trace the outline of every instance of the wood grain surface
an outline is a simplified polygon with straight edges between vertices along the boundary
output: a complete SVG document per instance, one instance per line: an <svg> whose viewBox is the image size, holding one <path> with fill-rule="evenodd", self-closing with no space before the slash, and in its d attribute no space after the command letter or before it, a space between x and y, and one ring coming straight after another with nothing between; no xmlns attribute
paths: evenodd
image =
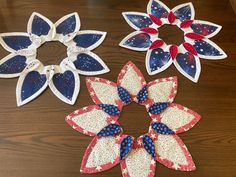
<svg viewBox="0 0 236 177"><path fill-rule="evenodd" d="M25 32L28 19L32 12L36 11L46 16L54 22L62 16L75 11L79 13L82 24L82 29L94 29L108 32L106 39L95 51L107 64L112 71L100 77L115 81L120 70L125 63L131 60L139 67L148 81L163 77L176 75L179 79L179 88L175 102L187 106L202 115L201 121L192 129L180 135L191 153L198 169L193 172L181 172L168 169L160 164L157 165L156 176L161 177L236 177L236 171L236 41L236 17L229 1L225 0L192 0L196 11L196 19L214 22L223 26L222 31L212 39L228 54L228 59L215 61L201 59L202 70L199 82L195 84L184 77L172 66L163 73L153 76L148 76L145 67L145 52L136 52L118 47L119 42L128 34L133 31L124 20L121 14L122 11L133 11L146 12L146 5L148 1L140 0L42 0L38 1L30 0L0 0L0 32ZM119 165L105 172L89 175L82 175L79 171L84 151L92 139L75 131L65 123L64 117L77 108L93 104L85 85L85 77L81 75L81 90L78 98L74 106L67 105L54 96L48 88L39 98L20 108L16 106L15 90L17 79L0 79L0 177L84 177L88 176L101 177L117 177L122 176ZM121 124L127 133L137 136L147 131L150 119L144 109L134 103L124 109L120 119ZM39 49L38 58L45 64L58 64L65 57L66 47L56 42L46 44ZM180 43L183 39L183 34L174 27L165 26L160 31L161 37L170 43ZM170 8L187 1L181 0L175 1L171 0L164 1ZM7 53L1 46L0 51L0 58L4 57Z"/></svg>

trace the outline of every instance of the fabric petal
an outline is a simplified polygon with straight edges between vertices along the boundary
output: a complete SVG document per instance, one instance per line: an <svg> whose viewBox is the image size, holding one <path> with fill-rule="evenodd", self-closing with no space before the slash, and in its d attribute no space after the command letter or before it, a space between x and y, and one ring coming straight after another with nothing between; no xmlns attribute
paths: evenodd
<svg viewBox="0 0 236 177"><path fill-rule="evenodd" d="M3 47L6 50L12 53L16 52L17 51L29 49L32 45L33 44L28 33L23 33L17 32L19 33L4 33L0 34L0 43Z"/></svg>
<svg viewBox="0 0 236 177"><path fill-rule="evenodd" d="M217 45L213 42L208 39L204 39L196 40L187 39L187 37L185 37L185 40L192 44L196 50L198 54L199 57L205 59L211 59L215 60L219 59L223 59L227 57L226 53Z"/></svg>
<svg viewBox="0 0 236 177"><path fill-rule="evenodd" d="M73 105L75 102L77 98L80 88L80 82L79 75L72 68L68 67L70 63L66 64L67 61L65 60L64 59L60 65L61 66L52 66L51 68L53 71L53 75L49 83L49 86L53 93L61 100L66 103Z"/></svg>
<svg viewBox="0 0 236 177"><path fill-rule="evenodd" d="M45 42L46 41L51 41L55 34L55 30L54 25L49 19L42 15L34 11L29 19L27 26L27 32L30 34L32 34L40 37L41 41L41 44Z"/></svg>
<svg viewBox="0 0 236 177"><path fill-rule="evenodd" d="M103 128L109 125L109 121L111 118L111 116L110 116L106 113L97 105L91 105L93 106L84 107L73 112L66 117L66 122L74 129L86 135L93 136L94 136L100 132Z"/></svg>
<svg viewBox="0 0 236 177"><path fill-rule="evenodd" d="M47 74L46 67L45 69L41 62L37 60L33 60L33 61L29 63L27 67L23 70L22 74L21 74L17 83L16 91L17 105L20 106L21 106L29 102L34 99L38 96L46 89L48 85L47 80Z"/></svg>
<svg viewBox="0 0 236 177"><path fill-rule="evenodd" d="M162 123L158 122L153 122L151 125L152 129L157 133L159 134L168 135L175 134L175 132L171 130L168 126Z"/></svg>
<svg viewBox="0 0 236 177"><path fill-rule="evenodd" d="M180 73L182 74L190 80L196 83L198 80L200 75L201 69L201 67L199 57L189 52L181 45L179 48L179 52L176 56L175 61L174 59L174 64Z"/></svg>
<svg viewBox="0 0 236 177"><path fill-rule="evenodd" d="M193 20L195 16L195 11L192 3L185 3L180 5L179 5L172 9L173 12L176 18L177 19L181 21L181 22L187 20Z"/></svg>
<svg viewBox="0 0 236 177"><path fill-rule="evenodd" d="M117 142L115 137L111 136L112 137L100 137L102 138L94 137L94 138L88 147L85 153L83 158L80 172L83 173L94 173L104 171L109 169L113 167L119 163L120 152L119 150L120 146Z"/></svg>
<svg viewBox="0 0 236 177"><path fill-rule="evenodd" d="M128 62L122 69L120 73L119 74L118 78L117 85L122 87L126 89L133 97L136 97L139 92L146 84L146 82L141 72L137 67L136 65L131 62ZM137 101L136 99L135 101Z"/></svg>
<svg viewBox="0 0 236 177"><path fill-rule="evenodd" d="M80 27L81 26L79 17L78 13L75 12L64 16L58 20L55 24L56 32L54 39L55 40L59 40L61 42L65 43L69 41L74 38L78 31L79 31Z"/></svg>
<svg viewBox="0 0 236 177"><path fill-rule="evenodd" d="M74 64L79 74L86 75L97 75L106 73L110 71L106 64L103 61L99 56L92 52L88 51L84 52L78 53L72 56L69 56L70 60L73 61Z"/></svg>
<svg viewBox="0 0 236 177"><path fill-rule="evenodd" d="M126 156L127 158L127 156L132 149L134 142L134 138L131 136L126 136L126 138L125 136L121 142L120 149L120 160L123 160Z"/></svg>
<svg viewBox="0 0 236 177"><path fill-rule="evenodd" d="M117 88L118 94L123 103L126 105L130 104L132 101L132 97L126 89L120 86L118 87Z"/></svg>
<svg viewBox="0 0 236 177"><path fill-rule="evenodd" d="M152 100L152 102L173 102L174 99L176 95L177 91L177 77L171 77L167 78L157 79L153 81L148 83L148 98Z"/></svg>
<svg viewBox="0 0 236 177"><path fill-rule="evenodd" d="M186 131L190 129L199 121L201 116L195 112L190 109L187 108L178 104L174 104L172 103L165 111L161 113L160 117L161 119L161 123L163 123L173 130L176 133L180 133Z"/></svg>
<svg viewBox="0 0 236 177"><path fill-rule="evenodd" d="M168 16L168 14L170 10L165 4L158 0L150 0L148 4L147 9L148 14L151 14L155 16L160 19L163 18L167 18Z"/></svg>
<svg viewBox="0 0 236 177"><path fill-rule="evenodd" d="M152 49L147 51L146 58L146 68L149 75L153 75L161 72L167 69L172 63L171 55L167 49L168 48L159 47L161 48Z"/></svg>
<svg viewBox="0 0 236 177"><path fill-rule="evenodd" d="M120 163L123 177L154 177L155 175L155 171L156 163L155 161L148 153L144 148L136 148L138 149L133 149L125 159Z"/></svg>
<svg viewBox="0 0 236 177"><path fill-rule="evenodd" d="M33 57L28 57L19 55L11 54L7 55L7 56L0 60L0 78L11 78L18 77L25 68L29 62L33 60L35 58Z"/></svg>
<svg viewBox="0 0 236 177"><path fill-rule="evenodd" d="M145 102L146 100L147 102L148 96L148 90L147 86L144 86L139 92L137 96L137 103L141 104Z"/></svg>
<svg viewBox="0 0 236 177"><path fill-rule="evenodd" d="M133 50L138 51L144 51L148 50L152 43L152 41L151 36L147 33L140 31L135 31L127 36L121 41L119 45L122 47Z"/></svg>
<svg viewBox="0 0 236 177"><path fill-rule="evenodd" d="M73 39L74 40L69 41L66 45L70 47L70 46L74 46L78 48L89 50L92 50L99 46L104 40L106 36L107 33L105 32L93 30L82 30L84 31L79 31Z"/></svg>
<svg viewBox="0 0 236 177"><path fill-rule="evenodd" d="M158 102L153 104L149 107L148 108L148 113L151 114L157 115L163 112L164 110L165 112L165 110L169 105L169 103L163 102Z"/></svg>
<svg viewBox="0 0 236 177"><path fill-rule="evenodd" d="M214 36L221 30L222 26L209 22L200 20L194 20L191 26L190 27L194 33L204 36L207 38L210 38Z"/></svg>
<svg viewBox="0 0 236 177"><path fill-rule="evenodd" d="M154 141L157 156L156 159L158 162L169 168L182 171L191 171L196 169L195 165L189 152L184 144L180 138L176 135L163 135L159 134L157 138L158 139Z"/></svg>
<svg viewBox="0 0 236 177"><path fill-rule="evenodd" d="M116 135L121 132L121 128L120 125L116 124L110 124L108 125L101 130L97 135L97 136L104 137L108 136L112 136Z"/></svg>
<svg viewBox="0 0 236 177"><path fill-rule="evenodd" d="M116 83L110 81L105 79L94 77L90 77L86 78L86 84L89 91L91 97L95 104L107 104L118 105L119 108L121 105L121 101L117 92L117 87Z"/></svg>
<svg viewBox="0 0 236 177"><path fill-rule="evenodd" d="M120 115L120 111L118 107L114 105L108 104L100 104L99 107L105 112L111 116L115 116L113 117L118 116Z"/></svg>
<svg viewBox="0 0 236 177"><path fill-rule="evenodd" d="M156 157L155 151L155 147L153 141L148 135L144 135L142 138L142 142L145 150L154 158Z"/></svg>
<svg viewBox="0 0 236 177"><path fill-rule="evenodd" d="M153 23L149 16L147 15L149 14L137 12L123 12L122 14L126 21L130 26L136 30L139 30L143 28L146 28L152 25Z"/></svg>

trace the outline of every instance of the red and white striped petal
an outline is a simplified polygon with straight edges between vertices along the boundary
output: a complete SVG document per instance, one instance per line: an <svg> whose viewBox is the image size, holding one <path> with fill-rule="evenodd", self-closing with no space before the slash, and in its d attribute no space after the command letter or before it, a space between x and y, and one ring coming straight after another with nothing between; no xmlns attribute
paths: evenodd
<svg viewBox="0 0 236 177"><path fill-rule="evenodd" d="M148 83L148 98L151 99L152 102L173 102L174 99L177 92L177 77L173 77L158 79L154 80L154 81Z"/></svg>
<svg viewBox="0 0 236 177"><path fill-rule="evenodd" d="M116 83L110 81L105 79L94 77L87 77L86 80L86 84L92 99L96 104L107 104L118 105L118 107L120 107L121 101L118 94L117 90L117 86Z"/></svg>
<svg viewBox="0 0 236 177"><path fill-rule="evenodd" d="M136 148L138 149L133 149L125 159L120 163L123 177L153 177L155 174L156 162L147 152L144 148Z"/></svg>
<svg viewBox="0 0 236 177"><path fill-rule="evenodd" d="M199 121L201 116L195 112L189 109L188 108L178 104L172 103L165 111L160 114L160 122L166 125L172 130L176 133L180 133L186 131L190 129Z"/></svg>
<svg viewBox="0 0 236 177"><path fill-rule="evenodd" d="M122 69L120 73L119 74L118 78L117 85L122 87L126 89L132 96L133 98L136 97L139 92L146 84L146 82L141 72L137 67L135 64L130 61L122 68Z"/></svg>
<svg viewBox="0 0 236 177"><path fill-rule="evenodd" d="M95 136L100 130L106 126L111 122L115 123L115 122L117 118L115 118L110 116L102 110L101 109L98 105L93 105L91 106L85 107L77 110L73 112L66 117L66 122L74 129L86 135L93 136Z"/></svg>
<svg viewBox="0 0 236 177"><path fill-rule="evenodd" d="M100 137L94 137L94 138L88 147L84 155L81 166L80 172L83 173L95 173L107 170L113 167L119 163L120 161L120 144L116 139L116 137L112 136L108 137L104 137L98 138Z"/></svg>
<svg viewBox="0 0 236 177"><path fill-rule="evenodd" d="M176 135L163 135L159 134L157 139L158 140L154 141L156 153L157 155L156 160L160 163L164 165L169 168L182 171L191 171L196 169L195 165L189 152L184 144L180 138Z"/></svg>

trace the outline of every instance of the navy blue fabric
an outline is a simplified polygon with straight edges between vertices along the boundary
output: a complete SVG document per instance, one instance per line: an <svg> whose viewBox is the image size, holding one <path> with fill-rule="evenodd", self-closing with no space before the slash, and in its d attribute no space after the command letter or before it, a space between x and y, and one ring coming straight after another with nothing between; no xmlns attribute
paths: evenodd
<svg viewBox="0 0 236 177"><path fill-rule="evenodd" d="M39 90L43 87L46 82L46 75L44 74L39 74L39 72L35 71L30 71L26 76L23 82L21 90L21 100L23 101L33 95Z"/></svg>
<svg viewBox="0 0 236 177"><path fill-rule="evenodd" d="M27 65L26 62L26 57L24 56L17 55L6 61L0 65L0 74L11 74L18 73L22 72Z"/></svg>
<svg viewBox="0 0 236 177"><path fill-rule="evenodd" d="M158 133L160 134L167 135L175 134L176 133L169 128L169 127L164 124L159 122L154 122L156 123L152 123L152 125L151 125L153 130L154 130Z"/></svg>
<svg viewBox="0 0 236 177"><path fill-rule="evenodd" d="M154 158L156 157L155 148L153 140L147 135L144 135L142 139L145 150Z"/></svg>
<svg viewBox="0 0 236 177"><path fill-rule="evenodd" d="M35 15L32 22L32 26L31 33L36 35L39 36L43 35L47 35L50 30L50 25L40 17L36 15Z"/></svg>
<svg viewBox="0 0 236 177"><path fill-rule="evenodd" d="M131 37L126 41L125 40L124 45L131 47L142 48L148 48L152 43L152 41L150 39L150 35L146 33L141 33L137 34Z"/></svg>
<svg viewBox="0 0 236 177"><path fill-rule="evenodd" d="M151 14L159 18L167 18L168 16L168 12L164 7L154 0L153 0L151 6Z"/></svg>
<svg viewBox="0 0 236 177"><path fill-rule="evenodd" d="M96 59L89 55L85 53L81 53L77 55L77 59L73 62L76 68L82 71L100 71L104 70L104 68Z"/></svg>
<svg viewBox="0 0 236 177"><path fill-rule="evenodd" d="M130 136L128 136L122 140L120 147L120 160L123 160L132 149L133 143L133 138Z"/></svg>
<svg viewBox="0 0 236 177"><path fill-rule="evenodd" d="M210 34L211 34L216 31L218 27L212 25L197 23L195 23L191 25L191 30L192 28L193 32L201 35L206 36Z"/></svg>
<svg viewBox="0 0 236 177"><path fill-rule="evenodd" d="M56 31L59 35L60 34L66 35L74 32L76 27L76 19L75 15L74 15L70 16L70 17L66 19L62 22L56 27Z"/></svg>
<svg viewBox="0 0 236 177"><path fill-rule="evenodd" d="M131 96L126 89L120 86L118 86L117 91L118 89L118 94L120 98L122 101L123 102L126 104L127 104L131 103L132 99Z"/></svg>
<svg viewBox="0 0 236 177"><path fill-rule="evenodd" d="M91 46L100 40L100 38L104 35L100 34L94 34L90 33L92 34L80 34L74 37L73 41L77 44L75 45L79 47L87 48Z"/></svg>
<svg viewBox="0 0 236 177"><path fill-rule="evenodd" d="M158 49L153 49L150 55L149 64L150 69L151 71L155 71L161 68L167 64L171 58L170 53L168 52L164 52L164 50L160 48L156 48Z"/></svg>
<svg viewBox="0 0 236 177"><path fill-rule="evenodd" d="M196 40L194 46L197 51L197 53L202 55L209 56L222 56L223 54L218 50L210 44L202 40Z"/></svg>
<svg viewBox="0 0 236 177"><path fill-rule="evenodd" d="M59 92L65 97L70 100L72 100L74 91L75 89L75 78L73 72L67 70L63 73L58 73L54 74L52 79L54 84L54 85Z"/></svg>
<svg viewBox="0 0 236 177"><path fill-rule="evenodd" d="M98 136L104 137L108 136L112 136L115 135L121 131L121 127L119 125L115 124L109 124L109 125L103 128L97 135Z"/></svg>
<svg viewBox="0 0 236 177"><path fill-rule="evenodd" d="M193 78L195 77L196 73L196 63L194 55L188 52L187 52L184 54L180 53L176 55L176 60L180 66L184 71L186 73Z"/></svg>
<svg viewBox="0 0 236 177"><path fill-rule="evenodd" d="M179 19L181 21L189 20L191 19L191 15L192 15L191 9L189 5L185 5L187 6L182 7L174 12L175 15L177 19Z"/></svg>
<svg viewBox="0 0 236 177"><path fill-rule="evenodd" d="M152 114L159 114L163 112L169 105L169 103L163 102L157 102L159 103L154 103L153 105L149 107L148 112L150 112Z"/></svg>
<svg viewBox="0 0 236 177"><path fill-rule="evenodd" d="M126 16L129 20L130 21L137 27L140 28L146 28L153 24L153 23L149 17L144 16L140 15L126 14Z"/></svg>
<svg viewBox="0 0 236 177"><path fill-rule="evenodd" d="M7 45L11 48L15 50L19 50L28 48L32 43L32 42L28 36L25 36L16 35L12 36L6 36L2 37L3 40L6 44Z"/></svg>
<svg viewBox="0 0 236 177"><path fill-rule="evenodd" d="M105 112L111 116L116 116L120 115L120 111L118 107L114 105L106 104L100 104L99 107Z"/></svg>
<svg viewBox="0 0 236 177"><path fill-rule="evenodd" d="M137 95L137 97L138 103L142 103L146 101L148 97L148 87L146 86L144 86L139 92Z"/></svg>

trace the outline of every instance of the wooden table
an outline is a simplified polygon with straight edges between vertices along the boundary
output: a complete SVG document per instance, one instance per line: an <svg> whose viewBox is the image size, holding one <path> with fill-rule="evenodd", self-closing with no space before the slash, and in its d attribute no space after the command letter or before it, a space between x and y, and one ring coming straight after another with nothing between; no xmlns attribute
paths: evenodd
<svg viewBox="0 0 236 177"><path fill-rule="evenodd" d="M145 67L145 53L131 51L117 46L122 38L132 31L121 15L122 11L136 11L145 12L147 1L135 0L69 0L43 0L39 1L27 0L16 1L12 0L0 0L0 32L26 31L26 25L29 17L33 11L42 13L54 22L62 16L74 11L79 13L82 24L82 29L94 29L108 32L106 39L95 51L107 64L112 72L101 76L108 79L115 81L120 70L127 61L131 60L142 70L148 82L157 78L177 75L179 79L179 89L175 102L193 109L202 115L202 120L190 131L180 134L180 136L188 147L197 166L197 170L193 172L182 172L171 170L159 164L157 165L156 176L163 177L188 177L236 177L236 94L236 17L228 0L192 0L196 10L196 18L221 24L224 28L216 37L212 38L228 55L228 59L216 61L201 60L202 68L200 81L196 84L186 79L172 65L166 72L153 76L148 76ZM90 97L85 85L85 77L81 75L81 90L75 106L70 106L62 102L53 95L48 88L39 98L20 108L16 106L15 91L17 79L0 79L0 177L76 177L89 176L80 174L79 170L84 151L92 138L83 135L75 131L65 123L65 116L77 108L92 104ZM143 108L133 103L125 109L119 121L127 133L137 136L146 132L150 119ZM61 59L65 57L66 48L57 42L44 44L39 50L38 58L45 64L59 64ZM170 43L182 42L183 34L179 31L170 27L164 27L160 31L161 37ZM102 173L90 175L90 176L109 177L121 176L120 167L118 166L112 169ZM165 2L170 8L187 1L181 0L175 1L167 0ZM7 55L6 51L0 48L0 57Z"/></svg>

